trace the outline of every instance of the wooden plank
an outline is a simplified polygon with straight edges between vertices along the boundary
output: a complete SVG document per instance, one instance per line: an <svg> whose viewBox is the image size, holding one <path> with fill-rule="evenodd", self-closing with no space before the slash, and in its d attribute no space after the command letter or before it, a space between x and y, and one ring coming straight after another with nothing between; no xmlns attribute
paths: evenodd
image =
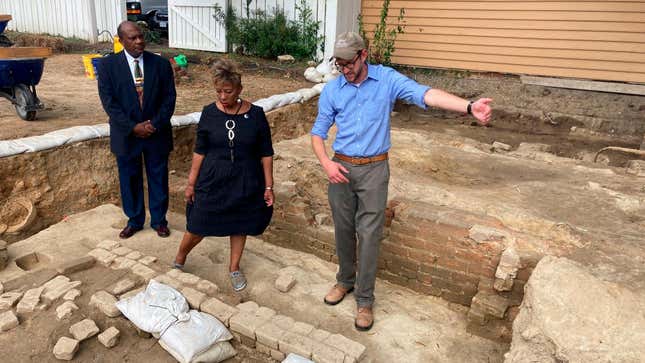
<svg viewBox="0 0 645 363"><path fill-rule="evenodd" d="M596 12L574 11L516 11L512 10L504 11L472 10L416 10L405 12L405 19L415 18L417 17L429 19L433 18L470 19L523 20L548 20L571 21L605 21L628 22L645 22L645 12ZM381 9L363 9L361 13L365 16L378 16ZM398 9L390 9L389 15L393 15L398 14Z"/></svg>
<svg viewBox="0 0 645 363"><path fill-rule="evenodd" d="M645 85L621 83L592 81L588 80L581 80L562 78L540 77L522 75L520 78L523 84L528 84L537 85L560 88L597 91L613 93L630 94L645 96Z"/></svg>
<svg viewBox="0 0 645 363"><path fill-rule="evenodd" d="M588 1L559 1L555 2L535 1L512 1L506 2L496 1L489 4L483 5L481 1L452 1L448 2L444 1L397 1L395 0L390 2L390 9L397 9L402 7L411 13L419 9L427 10L436 9L449 9L470 10L475 9L498 10L502 11L511 10L534 11L602 11L645 12L645 3L622 1L611 2L603 1L598 2ZM383 2L382 0L371 0L367 1L363 1L363 9L380 9Z"/></svg>
<svg viewBox="0 0 645 363"><path fill-rule="evenodd" d="M588 41L600 41L631 42L642 43L645 41L642 33L618 32L569 31L549 30L528 30L506 29L469 28L447 27L434 27L430 26L424 27L413 27L409 26L404 29L407 34L423 34L427 36L431 36L435 34L498 37L537 39L581 40ZM373 32L374 22L370 23L366 21L366 29Z"/></svg>
<svg viewBox="0 0 645 363"><path fill-rule="evenodd" d="M610 51L606 51L555 49L551 48L547 49L538 49L527 47L514 47L490 46L471 44L437 43L431 42L412 42L397 40L395 51L398 52L404 50L411 52L427 51L436 52L454 52L484 54L502 55L532 57L559 58L587 60L612 61L638 63L645 65L645 48L644 46L641 53ZM642 71L645 72L645 66Z"/></svg>
<svg viewBox="0 0 645 363"><path fill-rule="evenodd" d="M563 68L546 66L540 66L542 67L509 64L489 63L474 61L461 61L437 59L417 58L406 58L398 57L395 52L392 59L393 63L418 67L426 67L452 69L457 69L492 72L502 73L525 74L546 76L567 77L627 82L645 83L645 74L641 73L625 72L620 72L608 70L594 70Z"/></svg>
<svg viewBox="0 0 645 363"><path fill-rule="evenodd" d="M0 47L0 59L28 58L45 58L51 56L52 53L51 48L45 47L14 47L4 48Z"/></svg>
<svg viewBox="0 0 645 363"><path fill-rule="evenodd" d="M0 21L8 21L12 20L12 16L11 15L1 14L0 15Z"/></svg>

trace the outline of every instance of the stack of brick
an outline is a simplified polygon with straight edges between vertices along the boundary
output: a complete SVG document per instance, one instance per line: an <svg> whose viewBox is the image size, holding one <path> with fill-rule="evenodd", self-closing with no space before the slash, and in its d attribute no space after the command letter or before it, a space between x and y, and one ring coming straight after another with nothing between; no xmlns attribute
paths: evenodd
<svg viewBox="0 0 645 363"><path fill-rule="evenodd" d="M210 298L201 304L201 310L216 317L230 329L237 340L244 345L265 354L275 360L281 361L290 353L294 353L317 362L330 363L358 362L364 357L365 347L361 344L338 334L333 334L303 322L298 322L289 317L277 314L274 310L260 306L251 300L233 307L215 298Z"/></svg>
<svg viewBox="0 0 645 363"><path fill-rule="evenodd" d="M442 206L432 205L417 201L390 201L378 267L378 276L387 280L423 293L441 297L449 301L468 306L477 292L478 283L481 278L490 279L494 277L504 246L503 240L506 234L501 223L496 219ZM297 196L295 187L276 188L277 198L288 202L277 208L272 224L263 237L272 243L314 254L328 261L337 262L334 251L334 230L323 216L330 213L314 206ZM496 233L482 233L482 231L499 231Z"/></svg>
<svg viewBox="0 0 645 363"><path fill-rule="evenodd" d="M146 282L158 275L158 272L149 266L157 259L153 256L145 256L138 251L122 246L116 241L105 240L98 244L95 249L88 252L88 255L94 257L99 264L114 269L128 269Z"/></svg>

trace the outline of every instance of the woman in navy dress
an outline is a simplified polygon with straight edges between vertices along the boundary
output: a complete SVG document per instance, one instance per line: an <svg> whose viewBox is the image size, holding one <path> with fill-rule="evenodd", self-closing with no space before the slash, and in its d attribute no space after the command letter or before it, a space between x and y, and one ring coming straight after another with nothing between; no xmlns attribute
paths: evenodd
<svg viewBox="0 0 645 363"><path fill-rule="evenodd" d="M216 102L204 107L198 126L191 168L185 193L187 227L176 256L174 266L182 269L188 254L205 236L230 236L230 278L234 290L239 291L245 288L247 283L239 265L247 235L261 235L270 222L273 210L273 151L269 126L263 109L239 98L242 89L241 76L233 62L226 59L219 59L212 67L213 79L217 96Z"/></svg>

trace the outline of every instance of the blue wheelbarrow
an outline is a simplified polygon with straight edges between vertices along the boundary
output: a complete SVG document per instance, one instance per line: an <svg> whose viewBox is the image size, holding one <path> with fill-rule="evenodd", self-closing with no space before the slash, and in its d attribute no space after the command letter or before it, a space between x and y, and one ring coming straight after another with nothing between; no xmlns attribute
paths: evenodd
<svg viewBox="0 0 645 363"><path fill-rule="evenodd" d="M0 46L0 96L9 100L15 107L18 116L24 120L33 121L36 117L36 112L44 107L38 98L35 86L39 83L43 73L44 67L45 56L50 54L49 48L4 48ZM0 15L0 35L4 30L8 22L12 18Z"/></svg>

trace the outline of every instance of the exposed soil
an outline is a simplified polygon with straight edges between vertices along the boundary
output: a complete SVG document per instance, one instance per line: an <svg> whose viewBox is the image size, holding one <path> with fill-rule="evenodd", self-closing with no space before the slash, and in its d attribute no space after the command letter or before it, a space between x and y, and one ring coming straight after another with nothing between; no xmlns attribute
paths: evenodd
<svg viewBox="0 0 645 363"><path fill-rule="evenodd" d="M46 107L38 113L35 121L28 122L19 118L10 102L0 97L0 140L4 140L39 135L56 130L74 126L106 123L108 119L100 103L96 81L85 77L81 54L59 54L47 59L43 77L36 89L39 97ZM273 95L288 92L314 85L284 68L267 68L249 59L242 63L244 88L242 97L252 101ZM178 97L175 114L180 115L201 111L204 106L214 101L214 93L207 64L191 64L188 69L190 79L181 78L177 85Z"/></svg>

